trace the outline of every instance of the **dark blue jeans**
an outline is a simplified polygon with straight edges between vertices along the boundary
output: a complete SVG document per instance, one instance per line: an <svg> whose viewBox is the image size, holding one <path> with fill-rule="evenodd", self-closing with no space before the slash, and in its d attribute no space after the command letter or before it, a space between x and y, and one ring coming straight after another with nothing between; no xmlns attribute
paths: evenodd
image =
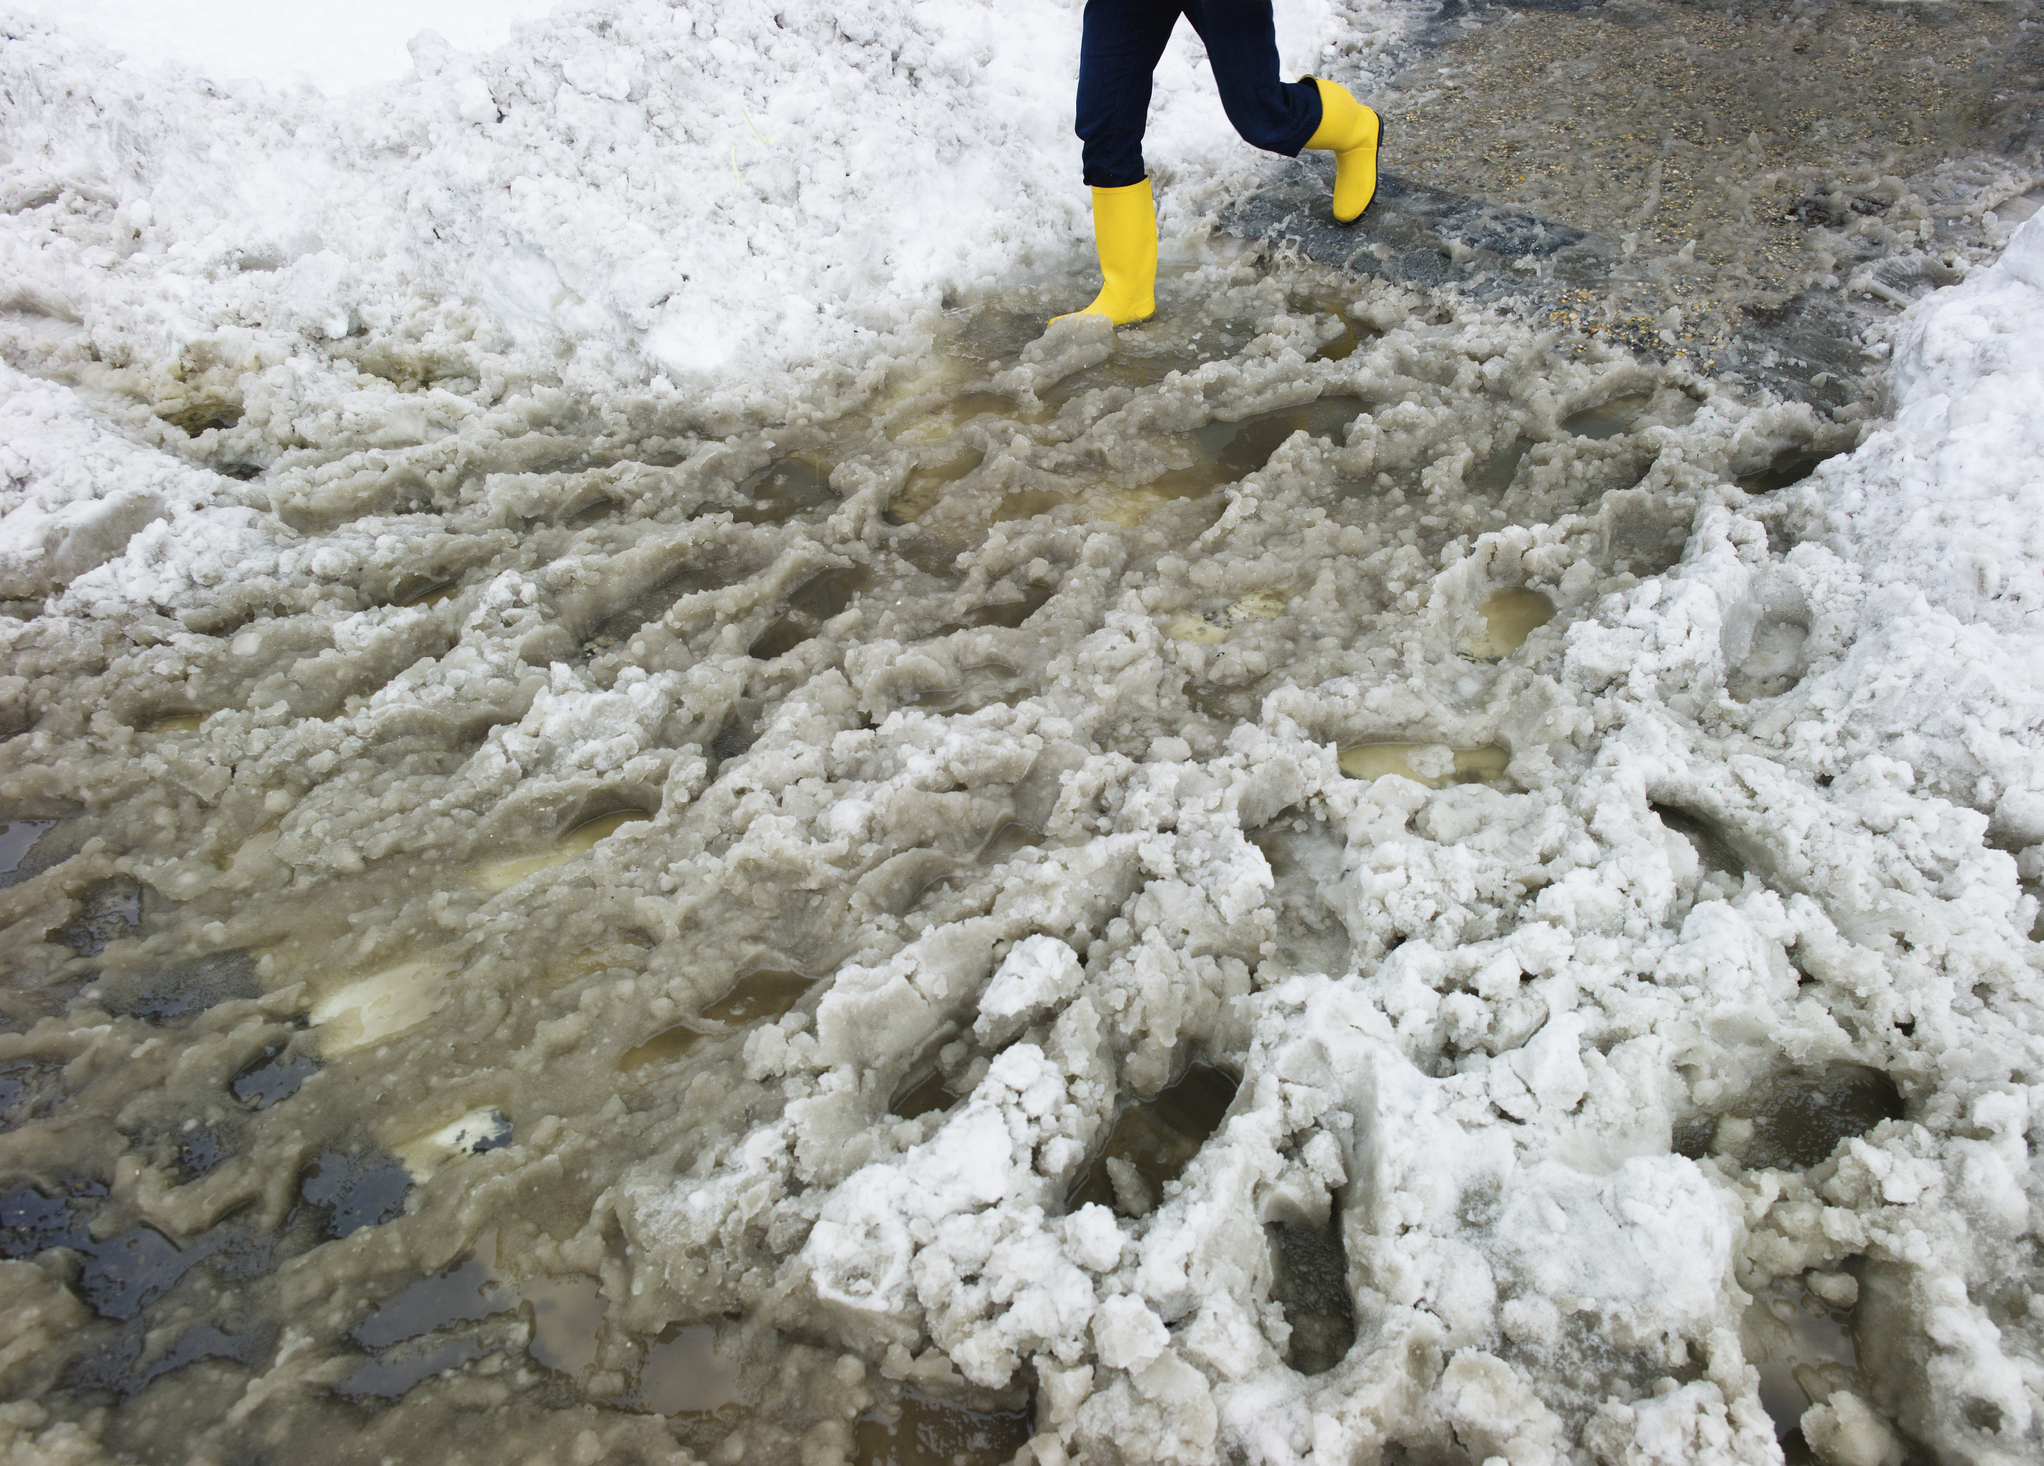
<svg viewBox="0 0 2044 1466"><path fill-rule="evenodd" d="M1321 123L1321 105L1317 88L1310 81L1280 82L1271 0L1086 0L1076 115L1086 185L1111 188L1137 184L1147 177L1142 154L1154 68L1181 13L1203 40L1227 117L1243 138L1256 148L1295 157Z"/></svg>

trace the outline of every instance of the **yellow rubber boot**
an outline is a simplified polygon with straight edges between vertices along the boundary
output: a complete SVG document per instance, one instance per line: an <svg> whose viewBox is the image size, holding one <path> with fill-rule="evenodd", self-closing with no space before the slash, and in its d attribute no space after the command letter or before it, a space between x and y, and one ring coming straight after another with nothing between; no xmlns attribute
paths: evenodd
<svg viewBox="0 0 2044 1466"><path fill-rule="evenodd" d="M1104 285L1090 305L1071 315L1090 314L1106 316L1115 326L1145 320L1155 313L1154 291L1158 257L1158 235L1151 181L1146 178L1138 184L1117 188L1092 188L1094 232Z"/></svg>
<svg viewBox="0 0 2044 1466"><path fill-rule="evenodd" d="M1357 101L1344 87L1321 78L1313 78L1324 108L1322 121L1304 148L1328 150L1335 153L1336 171L1332 210L1336 221L1347 225L1359 217L1372 201L1377 187L1377 168L1381 126L1377 113Z"/></svg>

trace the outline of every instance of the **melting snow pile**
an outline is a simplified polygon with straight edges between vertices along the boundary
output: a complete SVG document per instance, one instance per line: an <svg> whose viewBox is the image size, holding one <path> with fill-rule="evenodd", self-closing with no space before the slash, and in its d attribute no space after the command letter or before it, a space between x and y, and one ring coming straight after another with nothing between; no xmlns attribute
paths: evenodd
<svg viewBox="0 0 2044 1466"><path fill-rule="evenodd" d="M489 58L418 43L416 74L363 104L135 79L31 26L9 27L0 541L5 1115L0 1432L24 1459L233 1459L528 1454L551 1460L848 1461L906 1417L966 1422L1020 1462L1773 1462L1786 1429L1831 1464L2034 1460L2040 1450L2038 881L2044 880L2044 225L2026 224L1997 265L1920 306L1897 352L1892 412L1864 430L1468 306L1186 243L1151 326L1042 330L1083 224L1064 112L1077 15L1054 6L735 6L564 13ZM1248 177L1187 54L1173 54L1161 97L1188 205ZM1323 11L1295 33L1317 51L1392 32L1374 13Z"/></svg>

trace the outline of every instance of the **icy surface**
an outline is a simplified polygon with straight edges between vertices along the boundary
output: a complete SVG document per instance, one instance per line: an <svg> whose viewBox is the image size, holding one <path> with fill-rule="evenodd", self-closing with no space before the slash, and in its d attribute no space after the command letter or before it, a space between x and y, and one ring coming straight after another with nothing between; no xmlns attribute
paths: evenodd
<svg viewBox="0 0 2044 1466"><path fill-rule="evenodd" d="M1073 9L880 5L566 8L495 54L416 45L414 74L352 101L140 77L67 36L10 25L0 420L0 817L39 829L3 884L1 1439L25 1460L240 1458L287 1443L302 1458L843 1462L910 1410L1027 1424L1023 1462L1774 1462L1789 1431L1827 1463L2035 1460L2044 1428L2034 1132L2044 1088L2036 886L2043 878L2044 222L1906 322L1884 416L1862 427L1459 302L1210 249L1180 226L1153 325L1043 331L1083 224L1066 133ZM1116 1157L1113 1208L1073 1200L1108 1137L1198 1061L1240 1082L1191 1160L1157 1185ZM1355 1343L1318 1373L1293 1370L1270 1228L1302 1228L1340 1258ZM1221 194L1245 175L1184 48L1160 75L1158 168ZM1336 7L1287 14L1288 47L1364 51L1390 19ZM1526 588L1556 611L1498 658L1468 656L1494 594ZM1391 743L1415 776L1349 777L1342 753ZM1831 454L1800 484L1749 493L1737 481Z"/></svg>

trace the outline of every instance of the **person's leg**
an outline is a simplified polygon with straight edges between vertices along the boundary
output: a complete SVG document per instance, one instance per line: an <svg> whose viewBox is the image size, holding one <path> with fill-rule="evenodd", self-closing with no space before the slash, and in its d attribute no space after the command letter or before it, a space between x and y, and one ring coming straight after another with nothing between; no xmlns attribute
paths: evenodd
<svg viewBox="0 0 2044 1466"><path fill-rule="evenodd" d="M1084 14L1076 125L1083 147L1084 180L1091 188L1094 231L1104 286L1081 314L1101 315L1117 326L1152 316L1158 247L1154 200L1141 153L1152 89L1152 74L1179 13L1178 0L1088 0Z"/></svg>
<svg viewBox="0 0 2044 1466"><path fill-rule="evenodd" d="M1243 139L1259 149L1294 157L1307 143L1321 123L1322 105L1319 91L1309 79L1287 84L1281 81L1272 7L1268 0L1184 0L1184 14L1201 36L1226 114Z"/></svg>
<svg viewBox="0 0 2044 1466"><path fill-rule="evenodd" d="M1140 183L1146 176L1141 149L1152 93L1153 73L1181 9L1175 0L1089 0L1084 9L1075 129L1082 142L1084 183L1097 188L1122 188Z"/></svg>
<svg viewBox="0 0 2044 1466"><path fill-rule="evenodd" d="M1375 197L1380 118L1336 83L1309 78L1290 84L1280 81L1272 7L1268 0L1184 0L1185 14L1202 36L1226 113L1244 139L1258 148L1292 157L1307 148L1333 151L1337 157L1333 212L1339 223L1353 222Z"/></svg>

